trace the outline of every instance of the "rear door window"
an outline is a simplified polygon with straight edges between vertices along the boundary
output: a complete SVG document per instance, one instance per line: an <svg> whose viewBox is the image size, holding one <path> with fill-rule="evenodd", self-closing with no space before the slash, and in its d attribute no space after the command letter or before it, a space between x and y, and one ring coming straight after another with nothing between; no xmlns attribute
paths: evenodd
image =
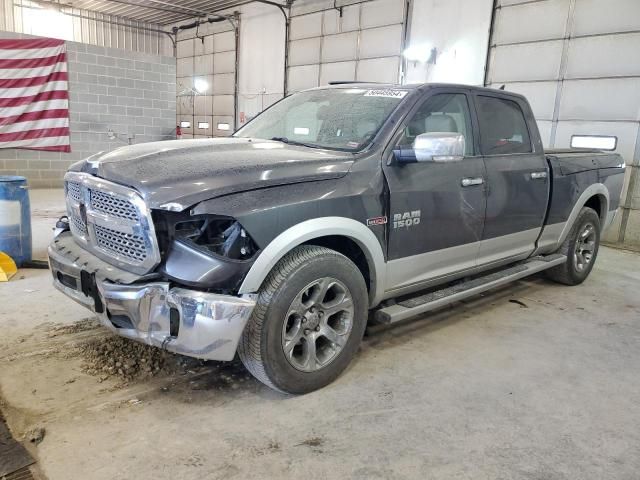
<svg viewBox="0 0 640 480"><path fill-rule="evenodd" d="M532 152L531 141L526 121L521 108L516 102L508 99L486 96L476 96L476 103L480 128L480 138L482 155L500 155Z"/></svg>

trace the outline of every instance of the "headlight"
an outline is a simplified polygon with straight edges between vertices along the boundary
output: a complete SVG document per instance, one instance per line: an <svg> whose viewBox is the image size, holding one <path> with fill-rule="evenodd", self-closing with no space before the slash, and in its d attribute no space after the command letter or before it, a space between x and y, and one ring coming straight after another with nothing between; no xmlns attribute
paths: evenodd
<svg viewBox="0 0 640 480"><path fill-rule="evenodd" d="M233 260L246 260L252 258L259 248L238 221L231 217L212 215L191 216L186 213L161 212L155 211L154 216L154 222L163 253L167 252L174 241L183 242L196 249Z"/></svg>
<svg viewBox="0 0 640 480"><path fill-rule="evenodd" d="M258 248L241 225L234 219L226 217L206 217L179 222L175 224L175 238L185 240L216 254L224 257L241 260L251 258Z"/></svg>

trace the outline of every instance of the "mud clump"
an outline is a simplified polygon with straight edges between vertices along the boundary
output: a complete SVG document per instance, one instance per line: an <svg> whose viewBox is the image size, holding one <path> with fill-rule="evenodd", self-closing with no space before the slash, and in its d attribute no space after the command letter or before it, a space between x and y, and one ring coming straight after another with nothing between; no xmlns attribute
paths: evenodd
<svg viewBox="0 0 640 480"><path fill-rule="evenodd" d="M78 347L79 354L83 361L82 371L87 374L98 377L99 383L113 377L128 382L133 380L149 378L154 376L172 374L185 371L192 366L197 366L200 361L167 352L159 348L153 347L117 336L110 335L105 337L92 340Z"/></svg>
<svg viewBox="0 0 640 480"><path fill-rule="evenodd" d="M42 442L45 436L46 432L45 427L34 427L25 433L24 438L30 442L37 445Z"/></svg>

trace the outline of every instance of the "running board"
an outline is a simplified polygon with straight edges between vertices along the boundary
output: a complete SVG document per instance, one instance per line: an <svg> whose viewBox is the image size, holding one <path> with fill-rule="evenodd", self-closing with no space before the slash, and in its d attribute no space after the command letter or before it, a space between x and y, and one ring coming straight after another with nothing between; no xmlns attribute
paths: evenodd
<svg viewBox="0 0 640 480"><path fill-rule="evenodd" d="M566 255L554 254L554 255L534 257L524 262L500 271L470 280L456 285L405 300L393 305L379 309L374 314L374 321L379 324L391 324L423 313L428 312L481 293L494 288L503 286L512 282L564 263L567 259Z"/></svg>

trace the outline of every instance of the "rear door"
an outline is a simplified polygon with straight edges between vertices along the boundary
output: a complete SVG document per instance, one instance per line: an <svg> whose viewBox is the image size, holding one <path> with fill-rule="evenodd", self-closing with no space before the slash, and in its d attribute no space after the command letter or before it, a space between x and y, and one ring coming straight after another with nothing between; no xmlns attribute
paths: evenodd
<svg viewBox="0 0 640 480"><path fill-rule="evenodd" d="M388 257L388 281L395 291L414 288L431 280L451 275L475 267L485 216L484 164L482 157L478 154L475 139L475 120L471 113L471 100L466 88L431 88L408 115L389 148L388 157L392 159L391 150L398 147L411 149L418 134L439 132L464 134L466 149L464 158L452 161L439 162L429 161L401 164L391 161L382 163L390 194Z"/></svg>
<svg viewBox="0 0 640 480"><path fill-rule="evenodd" d="M480 134L480 148L483 155L486 172L487 204L483 235L478 258L478 265L525 258L533 252L542 228L549 198L549 171L535 122L528 105L521 97L478 92L474 96Z"/></svg>

